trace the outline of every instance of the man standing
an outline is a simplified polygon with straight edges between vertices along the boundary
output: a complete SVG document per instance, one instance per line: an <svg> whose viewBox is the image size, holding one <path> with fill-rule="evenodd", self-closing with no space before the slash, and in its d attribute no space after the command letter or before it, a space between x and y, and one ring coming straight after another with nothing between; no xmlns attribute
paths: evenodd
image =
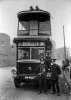
<svg viewBox="0 0 71 100"><path fill-rule="evenodd" d="M57 91L57 96L60 96L60 92L58 80L60 78L58 76L61 72L61 70L59 66L55 63L55 59L52 59L51 64L51 78L52 90L53 91L52 94L55 94ZM56 90L55 88L56 86Z"/></svg>
<svg viewBox="0 0 71 100"><path fill-rule="evenodd" d="M38 76L39 80L39 90L40 90L39 94L43 93L42 92L42 88L44 87L44 91L47 95L46 91L47 89L47 68L45 64L43 59L40 59L40 63L36 71L37 71L39 78Z"/></svg>
<svg viewBox="0 0 71 100"><path fill-rule="evenodd" d="M50 60L46 60L47 72L47 91L48 93L51 89L51 69L50 68L51 64L51 60L49 59Z"/></svg>

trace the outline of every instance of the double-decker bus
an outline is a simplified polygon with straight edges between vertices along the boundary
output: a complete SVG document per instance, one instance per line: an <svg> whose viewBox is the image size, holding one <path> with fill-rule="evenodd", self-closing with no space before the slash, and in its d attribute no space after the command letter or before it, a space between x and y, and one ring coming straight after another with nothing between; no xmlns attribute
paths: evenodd
<svg viewBox="0 0 71 100"><path fill-rule="evenodd" d="M52 45L51 38L51 28L50 13L46 11L39 9L36 5L36 8L35 9L31 7L30 6L30 10L22 11L17 14L18 20L17 37L14 38L14 42L16 45L16 56L17 54L16 61L16 72L14 69L13 73L14 79L14 83L16 87L19 87L21 82L25 82L38 80L38 75L36 73L36 69L40 63L40 58L43 57L45 59L49 60L51 57L51 49Z"/></svg>

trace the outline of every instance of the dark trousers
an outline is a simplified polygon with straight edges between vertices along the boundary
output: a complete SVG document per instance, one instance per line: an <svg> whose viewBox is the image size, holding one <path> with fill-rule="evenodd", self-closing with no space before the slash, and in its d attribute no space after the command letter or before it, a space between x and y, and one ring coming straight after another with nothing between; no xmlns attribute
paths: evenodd
<svg viewBox="0 0 71 100"><path fill-rule="evenodd" d="M39 88L40 92L41 92L43 88L46 93L47 88L47 77L43 75L39 76Z"/></svg>
<svg viewBox="0 0 71 100"><path fill-rule="evenodd" d="M51 79L47 79L47 89L50 90L51 88Z"/></svg>
<svg viewBox="0 0 71 100"><path fill-rule="evenodd" d="M58 79L56 80L52 80L52 89L54 93L57 91L57 93L60 93L59 84Z"/></svg>

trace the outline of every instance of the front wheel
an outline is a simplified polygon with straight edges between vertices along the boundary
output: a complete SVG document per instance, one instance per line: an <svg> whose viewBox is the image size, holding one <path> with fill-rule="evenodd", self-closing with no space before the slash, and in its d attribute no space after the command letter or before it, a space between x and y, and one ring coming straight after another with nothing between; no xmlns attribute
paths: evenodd
<svg viewBox="0 0 71 100"><path fill-rule="evenodd" d="M20 80L18 78L14 78L14 84L16 88L19 88L20 86Z"/></svg>

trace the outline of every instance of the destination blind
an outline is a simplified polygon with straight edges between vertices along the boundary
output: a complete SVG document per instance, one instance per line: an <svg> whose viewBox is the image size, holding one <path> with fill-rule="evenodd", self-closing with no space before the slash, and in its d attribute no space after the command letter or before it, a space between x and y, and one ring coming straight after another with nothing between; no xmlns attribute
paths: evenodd
<svg viewBox="0 0 71 100"><path fill-rule="evenodd" d="M19 41L18 46L45 46L45 43L43 42L20 42Z"/></svg>

